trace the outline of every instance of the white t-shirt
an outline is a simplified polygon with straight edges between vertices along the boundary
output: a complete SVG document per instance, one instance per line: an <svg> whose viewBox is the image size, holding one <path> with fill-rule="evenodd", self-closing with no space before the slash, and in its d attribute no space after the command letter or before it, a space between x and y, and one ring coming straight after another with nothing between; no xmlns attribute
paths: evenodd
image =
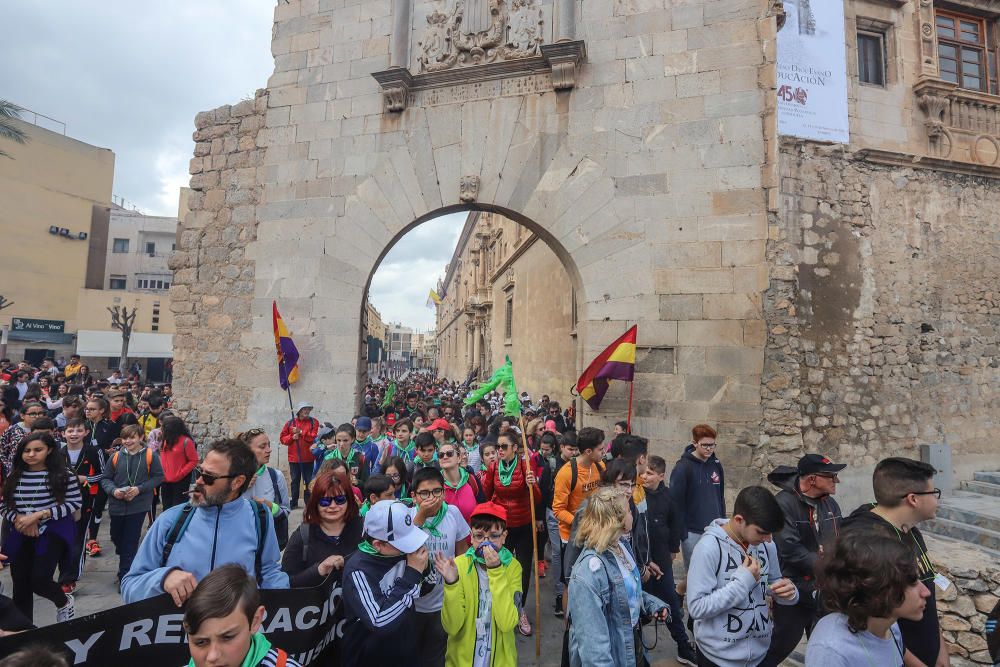
<svg viewBox="0 0 1000 667"><path fill-rule="evenodd" d="M476 564L475 569L477 573L479 586L479 599L477 612L475 620L476 634L473 667L489 667L492 653L492 594L489 587L488 572L482 567Z"/></svg>
<svg viewBox="0 0 1000 667"><path fill-rule="evenodd" d="M425 578L425 582L434 586L431 591L422 595L415 600L415 610L422 613L439 612L443 605L444 583L433 564L435 553L441 553L448 558L454 558L456 543L469 537L471 529L456 506L448 505L446 513L440 524L435 528L442 536L438 537L429 534L425 545L429 552L430 573ZM410 508L411 517L416 515L416 508Z"/></svg>

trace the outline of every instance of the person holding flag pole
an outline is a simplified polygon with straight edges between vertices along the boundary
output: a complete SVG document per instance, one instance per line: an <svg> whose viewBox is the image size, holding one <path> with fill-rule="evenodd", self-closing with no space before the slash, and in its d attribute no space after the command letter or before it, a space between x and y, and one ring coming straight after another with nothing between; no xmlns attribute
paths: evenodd
<svg viewBox="0 0 1000 667"><path fill-rule="evenodd" d="M510 433L501 434L498 438L500 457L483 474L483 488L487 500L504 506L508 515L508 540L523 568L528 545L526 533L530 533L530 555L534 581L535 597L535 616L536 658L540 657L541 649L540 616L540 597L535 503L541 501L541 491L533 470L525 437L525 430L520 400L516 389L511 360L507 357L505 364L495 371L493 375L465 400L465 405L474 405L489 393L497 388L503 395L504 414L519 419L523 452L521 466L517 465L516 442ZM518 629L523 635L531 635L531 628L523 611ZM527 492L526 500L518 488L522 482ZM529 516L518 519L519 515L523 515L526 504ZM527 584L526 575L522 583Z"/></svg>
<svg viewBox="0 0 1000 667"><path fill-rule="evenodd" d="M279 313L275 301L272 306L274 335L279 373L279 384L287 393L291 418L284 426L279 438L280 442L288 447L288 458L291 477L290 500L290 508L295 509L298 504L300 481L304 484L304 501L309 502L309 483L311 479L314 459L310 449L318 433L319 421L309 415L314 406L304 401L294 409L290 386L299 379L299 353L284 322Z"/></svg>

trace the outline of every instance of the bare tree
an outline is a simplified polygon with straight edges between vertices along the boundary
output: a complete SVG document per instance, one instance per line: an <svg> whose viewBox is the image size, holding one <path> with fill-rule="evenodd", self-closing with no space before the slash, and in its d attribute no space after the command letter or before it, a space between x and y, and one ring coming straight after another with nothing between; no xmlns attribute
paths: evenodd
<svg viewBox="0 0 1000 667"><path fill-rule="evenodd" d="M119 369L123 375L126 373L127 365L129 344L137 314L138 308L134 307L130 312L127 306L115 306L106 308L111 315L111 326L121 331L122 339L122 346L119 364Z"/></svg>
<svg viewBox="0 0 1000 667"><path fill-rule="evenodd" d="M10 301L4 296L0 294L0 310L5 309L14 305L14 302Z"/></svg>

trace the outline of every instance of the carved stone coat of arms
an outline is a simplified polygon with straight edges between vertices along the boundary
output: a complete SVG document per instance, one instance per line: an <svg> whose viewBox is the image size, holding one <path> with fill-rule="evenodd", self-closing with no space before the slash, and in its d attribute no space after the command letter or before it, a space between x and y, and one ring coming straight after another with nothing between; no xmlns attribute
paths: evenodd
<svg viewBox="0 0 1000 667"><path fill-rule="evenodd" d="M419 45L418 61L422 72L433 72L459 67L538 56L543 39L543 16L536 0L456 0L451 13L436 9L427 16L427 25Z"/></svg>

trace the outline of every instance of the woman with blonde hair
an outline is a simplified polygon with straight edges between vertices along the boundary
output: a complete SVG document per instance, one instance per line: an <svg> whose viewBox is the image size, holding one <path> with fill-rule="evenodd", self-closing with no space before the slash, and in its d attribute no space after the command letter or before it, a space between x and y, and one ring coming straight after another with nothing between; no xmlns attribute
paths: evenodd
<svg viewBox="0 0 1000 667"><path fill-rule="evenodd" d="M616 667L631 667L648 664L643 655L640 616L645 613L664 623L670 617L666 603L643 591L640 571L628 540L622 537L631 530L632 516L628 508L627 499L615 486L600 488L590 496L587 505L577 517L578 526L575 541L583 549L572 570L569 585L569 662L572 667L586 667L612 664Z"/></svg>

